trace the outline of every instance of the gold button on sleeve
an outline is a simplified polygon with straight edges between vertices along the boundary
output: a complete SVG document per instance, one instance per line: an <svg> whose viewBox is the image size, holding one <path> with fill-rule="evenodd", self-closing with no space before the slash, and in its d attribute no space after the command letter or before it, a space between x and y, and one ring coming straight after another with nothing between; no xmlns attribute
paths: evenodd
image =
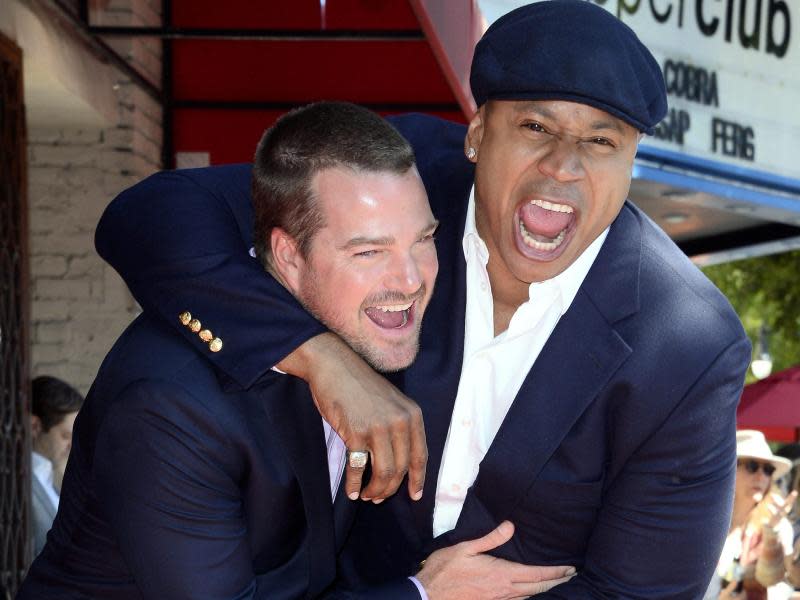
<svg viewBox="0 0 800 600"><path fill-rule="evenodd" d="M196 333L200 331L202 327L201 322L197 319L192 319L188 325L188 326L192 332Z"/></svg>
<svg viewBox="0 0 800 600"><path fill-rule="evenodd" d="M185 311L181 313L180 312L179 318L180 322L185 326L187 326L190 322L192 320L192 316L190 312L186 311Z"/></svg>
<svg viewBox="0 0 800 600"><path fill-rule="evenodd" d="M210 351L215 353L220 351L223 347L223 343L221 339L219 338L215 338L209 343L209 347Z"/></svg>
<svg viewBox="0 0 800 600"><path fill-rule="evenodd" d="M210 342L213 338L214 337L212 332L208 329L203 329L198 334L201 339L205 342Z"/></svg>

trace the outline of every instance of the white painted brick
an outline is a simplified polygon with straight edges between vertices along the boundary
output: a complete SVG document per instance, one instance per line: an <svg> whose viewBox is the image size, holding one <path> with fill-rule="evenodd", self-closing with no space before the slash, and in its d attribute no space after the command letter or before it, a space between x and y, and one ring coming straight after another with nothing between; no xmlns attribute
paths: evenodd
<svg viewBox="0 0 800 600"><path fill-rule="evenodd" d="M118 81L119 121L107 129L57 129L32 127L29 131L29 187L31 267L31 332L32 370L34 374L49 373L63 378L85 392L88 388L102 359L117 337L140 310L120 277L94 253L93 233L101 213L115 195L157 169L160 161L162 137L160 104L120 74ZM136 39L131 46L134 59L151 70L158 81L160 42L152 39ZM130 3L126 0L112 0L112 7L121 10L108 12L108 18L123 24L133 14L122 9ZM143 0L143 8L134 10L134 19L149 19L160 10L160 3Z"/></svg>
<svg viewBox="0 0 800 600"><path fill-rule="evenodd" d="M33 322L46 321L59 321L68 320L70 313L69 304L63 300L59 299L57 300L34 300L31 304L31 319Z"/></svg>
<svg viewBox="0 0 800 600"><path fill-rule="evenodd" d="M41 256L33 256L31 259L31 270L34 277L52 277L64 275L67 271L67 260L62 256L45 255Z"/></svg>
<svg viewBox="0 0 800 600"><path fill-rule="evenodd" d="M70 279L85 277L98 278L103 276L103 262L97 255L92 254L82 257L74 257L70 258L65 277Z"/></svg>
<svg viewBox="0 0 800 600"><path fill-rule="evenodd" d="M33 298L36 299L80 300L89 299L90 295L90 281L81 280L40 279L35 279L33 291Z"/></svg>
<svg viewBox="0 0 800 600"><path fill-rule="evenodd" d="M31 354L32 362L34 365L42 363L58 363L67 359L64 344L59 344L33 343L31 347Z"/></svg>
<svg viewBox="0 0 800 600"><path fill-rule="evenodd" d="M36 325L36 330L35 339L38 343L49 344L62 344L70 340L70 329L67 321L60 321L58 322L41 322Z"/></svg>
<svg viewBox="0 0 800 600"><path fill-rule="evenodd" d="M104 138L104 146L109 149L118 148L132 148L134 140L135 130L130 127L118 127L116 128L108 129Z"/></svg>
<svg viewBox="0 0 800 600"><path fill-rule="evenodd" d="M87 232L80 233L74 232L57 236L51 235L32 234L30 238L32 255L57 252L64 255L71 256L80 256L94 251L94 244L93 237Z"/></svg>
<svg viewBox="0 0 800 600"><path fill-rule="evenodd" d="M91 152L84 152L76 151L75 147L68 145L35 145L29 147L29 161L38 166L64 167L68 168L76 166L93 166L96 162L96 154Z"/></svg>

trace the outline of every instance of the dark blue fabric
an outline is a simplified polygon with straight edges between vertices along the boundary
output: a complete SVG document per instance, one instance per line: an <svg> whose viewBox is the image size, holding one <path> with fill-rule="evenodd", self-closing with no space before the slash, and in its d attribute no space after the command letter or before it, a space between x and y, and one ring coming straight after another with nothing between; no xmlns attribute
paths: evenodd
<svg viewBox="0 0 800 600"><path fill-rule="evenodd" d="M95 239L98 253L120 272L132 275L126 281L135 297L143 298L157 306L160 314L166 315L184 338L217 365L229 378L226 387L248 388L285 356L282 349L295 347L310 337L325 330L318 322L309 319L291 294L265 275L260 263L248 255L252 242L252 208L250 202L250 165L231 165L222 167L163 172L146 179L120 195L105 211L98 226ZM224 342L222 351L211 354L206 343L179 322L178 315L187 309ZM267 348L252 333L254 328L272 330L277 345ZM240 291L225 310L220 310L219 299L233 282ZM239 309L261 305L253 323L239 318ZM185 294L197 273L202 273L204 285ZM297 309L284 313L281 308L288 304ZM119 243L129 239L130 245L122 250Z"/></svg>
<svg viewBox="0 0 800 600"><path fill-rule="evenodd" d="M666 89L661 70L655 59L630 28L607 11L586 0L551 0L529 4L507 13L492 24L477 45L473 57L470 81L473 96L478 106L491 99L504 100L568 100L590 105L610 113L651 136L655 127L666 115L667 107Z"/></svg>
<svg viewBox="0 0 800 600"><path fill-rule="evenodd" d="M380 505L362 504L338 566L345 584L360 585L382 582L415 572L421 559L437 547L484 534L506 518L514 522L518 533L497 555L532 564L571 564L579 568L579 575L541 598L701 598L713 570L729 523L735 465L735 410L750 355L749 342L727 301L660 230L632 204L625 204L583 285L529 373L481 467L454 531L432 540L432 521L436 481L460 374L464 333L465 281L461 240L473 168L463 155L464 126L413 114L392 121L414 145L434 213L441 222L436 241L440 260L439 278L423 325L420 355L408 370L391 376L423 409L430 456L423 500L414 503L402 492ZM129 280L152 282L134 290L146 311L180 330L172 311L167 311L152 287L170 286L180 305L194 303L195 292L215 281L215 303L204 308L214 321L233 322L252 339L243 343L250 353L260 345L259 357L289 352L292 346L278 344L289 332L277 324L282 319L312 336L317 322L273 292L255 301L255 296L278 285L265 277L257 291L244 290L246 261L241 240L228 239L218 253L226 258L206 271L191 271L193 254L204 255L205 242L172 239L179 250L147 264L127 257L140 238L116 218L105 218L97 237L108 242L99 250ZM198 224L220 218L219 206L225 203L231 214L215 227L234 229L234 214L244 215L249 209L240 197L226 198L225 185L219 184L219 198L202 187L184 188L185 196L159 194L159 175L146 187L137 186L111 205L109 214L135 213L142 224L158 226L153 193L163 202L192 205ZM221 176L235 190L248 173L242 170L203 170L202 177ZM238 344L226 347L229 362L252 360ZM181 272L179 282L156 281L164 274ZM264 304L279 312L268 322L262 314ZM246 377L269 369L266 361Z"/></svg>
<svg viewBox="0 0 800 600"><path fill-rule="evenodd" d="M22 599L63 598L314 598L333 582L335 570L334 522L322 425L306 384L296 378L274 374L246 392L223 392L211 365L185 341L142 316L128 328L107 357L75 423L73 445L62 492L60 508L43 553L36 559L18 597Z"/></svg>

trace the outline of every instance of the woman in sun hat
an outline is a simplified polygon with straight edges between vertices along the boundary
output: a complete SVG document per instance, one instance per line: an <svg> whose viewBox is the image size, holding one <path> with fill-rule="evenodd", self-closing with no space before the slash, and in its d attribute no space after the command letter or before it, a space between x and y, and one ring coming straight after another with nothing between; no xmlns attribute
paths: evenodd
<svg viewBox="0 0 800 600"><path fill-rule="evenodd" d="M792 587L785 582L787 566L791 566L793 531L786 517L796 497L796 491L786 499L773 486L773 482L788 472L792 465L790 460L773 455L762 432L753 430L737 431L737 468L731 526L718 565L716 574L706 595L705 600L735 598L751 600L785 600L791 596ZM726 588L720 593L721 586Z"/></svg>

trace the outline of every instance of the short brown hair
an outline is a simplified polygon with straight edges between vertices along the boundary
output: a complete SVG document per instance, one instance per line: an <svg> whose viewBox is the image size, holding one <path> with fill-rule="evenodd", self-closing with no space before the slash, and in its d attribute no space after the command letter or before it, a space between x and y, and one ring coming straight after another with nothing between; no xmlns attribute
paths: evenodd
<svg viewBox="0 0 800 600"><path fill-rule="evenodd" d="M39 376L32 380L32 395L31 412L41 420L43 432L46 432L63 421L67 414L79 411L84 401L83 396L74 388L60 379L50 376Z"/></svg>
<svg viewBox="0 0 800 600"><path fill-rule="evenodd" d="M261 138L254 159L252 182L252 199L254 211L254 244L257 256L267 269L271 263L271 230L279 226L295 239L302 255L307 256L314 233L325 225L311 189L311 182L319 171L328 168L343 167L358 171L404 174L415 164L413 151L409 143L386 121L371 111L350 103L338 102L318 102L294 110L281 117Z"/></svg>

